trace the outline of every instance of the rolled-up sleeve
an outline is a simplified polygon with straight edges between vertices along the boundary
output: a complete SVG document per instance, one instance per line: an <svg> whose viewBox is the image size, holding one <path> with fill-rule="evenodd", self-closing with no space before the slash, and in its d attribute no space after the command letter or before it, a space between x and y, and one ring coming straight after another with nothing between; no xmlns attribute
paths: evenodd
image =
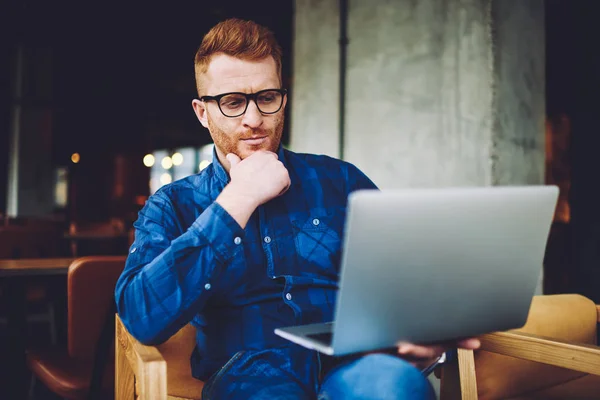
<svg viewBox="0 0 600 400"><path fill-rule="evenodd" d="M239 244L245 233L238 223L217 203L213 203L204 210L187 230L181 227L170 199L164 194L158 193L151 197L140 213L135 225L136 237L130 249L125 268L116 285L115 298L119 315L129 332L145 345L162 343L184 326L203 308L211 294L211 289L221 272L231 261L236 252L242 250Z"/></svg>

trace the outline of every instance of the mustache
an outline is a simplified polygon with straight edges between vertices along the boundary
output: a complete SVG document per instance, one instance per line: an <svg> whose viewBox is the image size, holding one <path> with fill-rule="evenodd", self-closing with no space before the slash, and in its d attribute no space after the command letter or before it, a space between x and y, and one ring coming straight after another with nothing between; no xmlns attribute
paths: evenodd
<svg viewBox="0 0 600 400"><path fill-rule="evenodd" d="M255 137L258 137L269 136L269 134L267 130L258 128L260 129L250 129L239 135L239 139L247 139Z"/></svg>

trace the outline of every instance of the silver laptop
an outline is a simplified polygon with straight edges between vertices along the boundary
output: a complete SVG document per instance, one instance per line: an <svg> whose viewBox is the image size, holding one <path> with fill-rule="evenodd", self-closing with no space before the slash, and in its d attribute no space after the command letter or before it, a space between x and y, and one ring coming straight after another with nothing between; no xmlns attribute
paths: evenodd
<svg viewBox="0 0 600 400"><path fill-rule="evenodd" d="M334 322L275 329L276 334L293 342L329 355L340 355L393 347L399 340L417 343L438 342L521 327L525 323L540 275L548 236L558 196L558 188L554 186L524 186L520 187L497 187L394 190L368 190L353 192L348 200L340 280Z"/></svg>

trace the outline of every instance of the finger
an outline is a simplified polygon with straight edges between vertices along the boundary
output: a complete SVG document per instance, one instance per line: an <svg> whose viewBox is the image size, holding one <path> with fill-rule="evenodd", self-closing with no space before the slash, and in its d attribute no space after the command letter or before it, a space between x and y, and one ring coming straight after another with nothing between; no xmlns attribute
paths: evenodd
<svg viewBox="0 0 600 400"><path fill-rule="evenodd" d="M290 186L289 182L281 191L278 195L279 196L283 195L283 194L289 190Z"/></svg>
<svg viewBox="0 0 600 400"><path fill-rule="evenodd" d="M256 154L261 153L266 155L270 155L274 157L277 161L278 159L278 154L274 152L267 150L261 150L254 154Z"/></svg>
<svg viewBox="0 0 600 400"><path fill-rule="evenodd" d="M432 358L440 356L445 350L445 348L441 346L434 345L426 346L417 345L410 343L398 343L398 354L402 356L406 356L418 358Z"/></svg>
<svg viewBox="0 0 600 400"><path fill-rule="evenodd" d="M232 153L228 153L226 156L226 158L229 162L230 164L230 168L233 167L238 164L241 160L236 154Z"/></svg>
<svg viewBox="0 0 600 400"><path fill-rule="evenodd" d="M480 340L477 338L466 338L468 339L464 339L457 342L457 347L459 348L466 349L475 350L480 348L481 344Z"/></svg>

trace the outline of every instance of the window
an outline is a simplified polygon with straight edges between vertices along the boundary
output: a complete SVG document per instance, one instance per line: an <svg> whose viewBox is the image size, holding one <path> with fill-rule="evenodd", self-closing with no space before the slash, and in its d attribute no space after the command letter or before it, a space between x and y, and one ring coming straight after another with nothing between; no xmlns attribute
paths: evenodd
<svg viewBox="0 0 600 400"><path fill-rule="evenodd" d="M213 153L213 143L200 148L188 147L171 150L158 150L153 152L153 162L149 167L151 168L149 185L150 187L150 194L154 194L158 189L164 185L197 173L212 163Z"/></svg>

